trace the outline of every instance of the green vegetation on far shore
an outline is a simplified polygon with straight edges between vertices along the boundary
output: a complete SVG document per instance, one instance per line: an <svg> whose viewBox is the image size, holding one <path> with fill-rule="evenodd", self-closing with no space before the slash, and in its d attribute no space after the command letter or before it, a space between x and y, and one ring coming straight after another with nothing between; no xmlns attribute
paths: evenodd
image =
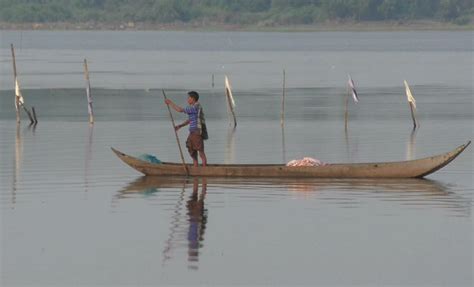
<svg viewBox="0 0 474 287"><path fill-rule="evenodd" d="M426 29L432 28L444 30L459 29L472 29L474 11L473 4L474 0L241 0L237 1L227 0L0 0L0 29L137 29L192 30L262 30L275 31L290 30L387 30Z"/></svg>

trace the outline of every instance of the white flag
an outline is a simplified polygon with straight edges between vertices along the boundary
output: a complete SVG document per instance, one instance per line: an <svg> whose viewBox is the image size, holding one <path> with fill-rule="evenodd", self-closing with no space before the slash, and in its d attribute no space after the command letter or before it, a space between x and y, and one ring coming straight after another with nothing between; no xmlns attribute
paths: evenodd
<svg viewBox="0 0 474 287"><path fill-rule="evenodd" d="M225 77L225 86L226 92L228 96L228 101L229 99L232 107L233 108L235 108L235 102L232 93L231 86L227 77L226 75Z"/></svg>
<svg viewBox="0 0 474 287"><path fill-rule="evenodd" d="M86 92L88 104L88 112L90 116L93 116L92 98L91 92L91 89L88 83L86 87Z"/></svg>
<svg viewBox="0 0 474 287"><path fill-rule="evenodd" d="M353 99L357 104L359 100L357 92L355 88L354 82L353 81L350 75L347 77L349 77L348 84L351 90L351 92Z"/></svg>
<svg viewBox="0 0 474 287"><path fill-rule="evenodd" d="M21 92L18 81L15 77L15 106L18 111L18 109L19 107L17 103L19 103L24 104L24 100L22 95Z"/></svg>
<svg viewBox="0 0 474 287"><path fill-rule="evenodd" d="M406 90L407 100L412 103L415 109L416 109L416 103L415 99L412 94L410 89L406 80L404 82Z"/></svg>

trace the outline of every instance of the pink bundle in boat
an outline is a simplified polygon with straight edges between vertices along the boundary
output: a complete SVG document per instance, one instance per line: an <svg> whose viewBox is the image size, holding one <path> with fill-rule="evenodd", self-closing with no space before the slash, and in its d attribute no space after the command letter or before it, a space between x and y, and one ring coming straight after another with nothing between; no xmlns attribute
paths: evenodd
<svg viewBox="0 0 474 287"><path fill-rule="evenodd" d="M299 159L293 160L287 163L286 166L324 166L327 164L323 162L317 159L316 159L309 157L304 157L303 159Z"/></svg>

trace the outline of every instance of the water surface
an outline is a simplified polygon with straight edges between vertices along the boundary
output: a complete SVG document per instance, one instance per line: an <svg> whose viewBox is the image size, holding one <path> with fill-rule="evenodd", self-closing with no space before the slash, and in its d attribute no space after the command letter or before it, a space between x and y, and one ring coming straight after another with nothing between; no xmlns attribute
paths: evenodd
<svg viewBox="0 0 474 287"><path fill-rule="evenodd" d="M180 161L176 142L160 91L184 105L187 89L199 90L207 114L210 139L206 143L207 158L214 163L280 163L308 155L327 162L365 162L413 159L446 152L473 138L472 32L328 33L288 33L80 32L1 32L0 51L0 138L1 286L109 286L204 285L413 286L472 286L473 230L473 150L471 146L449 165L424 180L305 179L156 178L144 177L123 164L110 150L112 146L132 155L150 153L165 161ZM26 103L37 110L40 122L36 127L15 123L9 42L17 47L18 67ZM89 127L81 63L86 56L90 62L96 123ZM222 89L224 73L230 75L237 104L237 129L230 128ZM348 73L352 74L360 95L360 103L349 105L349 129L344 130L344 98ZM420 128L413 133L402 80L407 79L417 100ZM287 72L286 122L283 130L279 124L282 68ZM184 143L186 130L178 134ZM213 88L210 75L216 74ZM175 114L177 122L185 119Z"/></svg>

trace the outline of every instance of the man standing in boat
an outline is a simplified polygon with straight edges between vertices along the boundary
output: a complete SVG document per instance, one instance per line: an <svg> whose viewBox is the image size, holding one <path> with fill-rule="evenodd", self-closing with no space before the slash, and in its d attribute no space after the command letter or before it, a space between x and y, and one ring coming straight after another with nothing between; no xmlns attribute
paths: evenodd
<svg viewBox="0 0 474 287"><path fill-rule="evenodd" d="M188 120L174 127L176 131L183 127L189 124L189 135L186 142L186 146L188 149L188 151L193 160L193 164L196 168L198 165L198 152L201 159L203 168L207 165L207 159L204 150L204 144L203 139L208 139L207 133L207 129L205 125L204 113L200 104L198 101L199 99L199 94L195 91L188 92L188 97L187 101L189 105L187 107L183 108L177 105L172 101L170 99L166 99L164 102L178 112L186 113L188 116Z"/></svg>

